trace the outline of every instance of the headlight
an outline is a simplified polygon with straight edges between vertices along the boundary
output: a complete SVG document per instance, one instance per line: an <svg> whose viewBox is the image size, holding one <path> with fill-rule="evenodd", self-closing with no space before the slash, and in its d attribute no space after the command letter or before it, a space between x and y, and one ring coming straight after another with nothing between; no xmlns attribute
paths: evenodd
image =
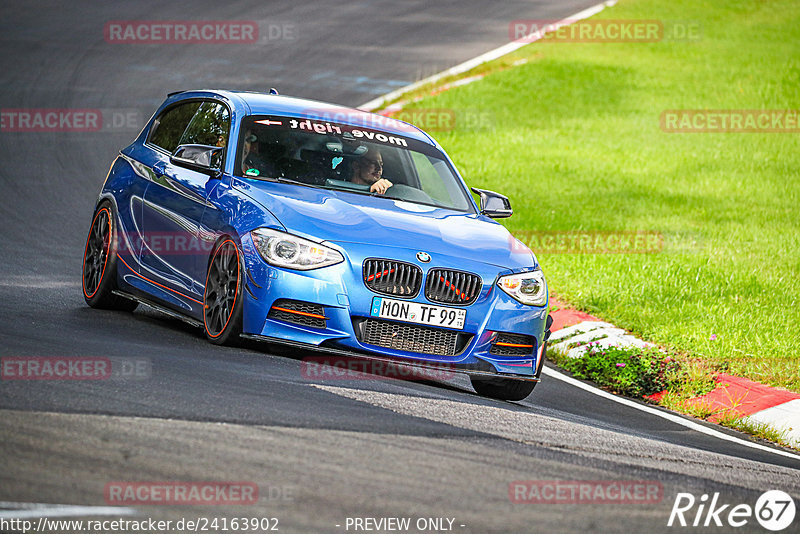
<svg viewBox="0 0 800 534"><path fill-rule="evenodd" d="M535 271L504 276L500 277L497 284L502 290L518 301L524 304L536 306L544 306L547 301L547 286L545 278L541 270L537 269Z"/></svg>
<svg viewBox="0 0 800 534"><path fill-rule="evenodd" d="M280 231L264 228L260 228L250 232L256 248L264 260L274 266L300 270L309 270L329 266L342 262L344 258L338 251L309 240L305 239Z"/></svg>

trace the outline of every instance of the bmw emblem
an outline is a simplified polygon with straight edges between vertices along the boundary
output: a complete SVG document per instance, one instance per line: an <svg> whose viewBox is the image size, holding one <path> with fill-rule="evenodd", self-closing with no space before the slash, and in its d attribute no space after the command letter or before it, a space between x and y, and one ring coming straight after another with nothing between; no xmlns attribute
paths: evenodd
<svg viewBox="0 0 800 534"><path fill-rule="evenodd" d="M431 257L428 253L424 252L418 252L416 256L418 260L424 263L427 263L431 261Z"/></svg>

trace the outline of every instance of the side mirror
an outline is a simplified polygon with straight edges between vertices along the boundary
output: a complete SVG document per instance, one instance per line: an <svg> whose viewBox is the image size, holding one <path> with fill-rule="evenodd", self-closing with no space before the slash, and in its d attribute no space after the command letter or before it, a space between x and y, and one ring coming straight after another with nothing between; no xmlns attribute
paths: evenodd
<svg viewBox="0 0 800 534"><path fill-rule="evenodd" d="M513 212L508 198L498 193L491 191L474 188L471 188L472 191L480 196L480 206L481 214L485 215L491 218L506 218L511 216Z"/></svg>
<svg viewBox="0 0 800 534"><path fill-rule="evenodd" d="M224 148L215 146L192 144L178 146L170 157L170 160L173 164L194 170L208 175L214 178L221 176L221 164Z"/></svg>

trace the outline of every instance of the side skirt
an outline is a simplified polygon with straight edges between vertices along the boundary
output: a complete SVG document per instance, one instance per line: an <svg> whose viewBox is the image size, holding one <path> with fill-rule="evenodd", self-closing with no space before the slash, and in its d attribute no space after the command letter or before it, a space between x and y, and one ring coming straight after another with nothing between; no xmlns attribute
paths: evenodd
<svg viewBox="0 0 800 534"><path fill-rule="evenodd" d="M203 328L203 324L195 319L182 314L164 306L139 296L118 290L114 290L112 293L126 299L132 300L150 308L165 314L173 318L178 319L194 327Z"/></svg>

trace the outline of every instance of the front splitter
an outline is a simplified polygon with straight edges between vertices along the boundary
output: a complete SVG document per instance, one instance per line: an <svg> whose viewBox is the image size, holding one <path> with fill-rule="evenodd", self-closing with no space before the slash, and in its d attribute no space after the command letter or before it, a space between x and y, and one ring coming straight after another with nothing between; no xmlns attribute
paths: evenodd
<svg viewBox="0 0 800 534"><path fill-rule="evenodd" d="M488 378L502 378L530 382L539 382L541 378L532 376L529 377L504 373L500 373L467 368L464 364L438 364L417 360L410 360L377 356L372 354L330 347L314 345L305 343L262 335L242 334L242 338L258 341L268 342L307 350L351 358L355 358L391 364L435 371L447 371L472 376L478 376Z"/></svg>

